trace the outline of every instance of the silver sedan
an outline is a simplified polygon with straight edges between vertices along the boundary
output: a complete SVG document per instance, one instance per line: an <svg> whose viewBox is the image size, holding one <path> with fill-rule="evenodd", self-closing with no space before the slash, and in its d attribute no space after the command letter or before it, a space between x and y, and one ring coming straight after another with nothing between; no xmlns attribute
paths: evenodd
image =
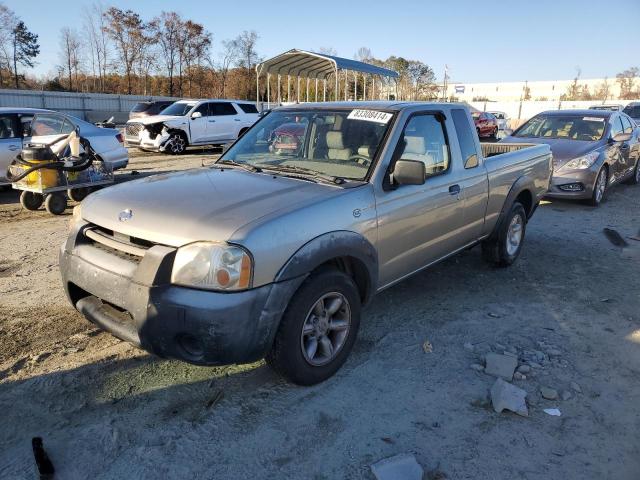
<svg viewBox="0 0 640 480"><path fill-rule="evenodd" d="M106 164L114 170L127 167L128 161L128 150L124 147L122 136L118 130L99 127L69 115L43 109L0 107L0 185L5 185L9 183L6 177L7 168L27 143L50 143L69 134L79 127L80 135L88 140L93 148Z"/></svg>

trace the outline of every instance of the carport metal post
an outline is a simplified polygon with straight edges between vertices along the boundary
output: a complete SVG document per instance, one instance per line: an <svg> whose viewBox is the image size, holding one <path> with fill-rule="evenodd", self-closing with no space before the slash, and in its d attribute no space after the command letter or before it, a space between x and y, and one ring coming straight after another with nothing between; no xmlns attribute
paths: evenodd
<svg viewBox="0 0 640 480"><path fill-rule="evenodd" d="M297 103L300 103L300 77L298 73L297 78L297 94L296 99L297 97Z"/></svg>
<svg viewBox="0 0 640 480"><path fill-rule="evenodd" d="M315 82L315 101L317 104L318 100L318 79L316 75Z"/></svg>
<svg viewBox="0 0 640 480"><path fill-rule="evenodd" d="M267 108L270 108L270 73L267 73L266 78L267 76Z"/></svg>
<svg viewBox="0 0 640 480"><path fill-rule="evenodd" d="M291 77L290 74L287 74L287 101L289 104L291 100L290 96L291 98L290 77Z"/></svg>
<svg viewBox="0 0 640 480"><path fill-rule="evenodd" d="M335 101L338 101L339 91L339 83L338 70L336 66L335 73L335 90L334 94L335 98Z"/></svg>
<svg viewBox="0 0 640 480"><path fill-rule="evenodd" d="M358 101L357 92L358 79L358 75L357 71L354 71L354 101Z"/></svg>
<svg viewBox="0 0 640 480"><path fill-rule="evenodd" d="M304 101L309 102L309 86L310 80L308 76L306 78L306 97L305 95L306 100Z"/></svg>
<svg viewBox="0 0 640 480"><path fill-rule="evenodd" d="M280 73L278 73L277 78L277 100L279 106L281 103L281 77Z"/></svg>
<svg viewBox="0 0 640 480"><path fill-rule="evenodd" d="M363 101L366 101L366 85L367 83L366 74L363 74Z"/></svg>
<svg viewBox="0 0 640 480"><path fill-rule="evenodd" d="M323 102L326 102L326 97L327 85L327 81L326 76L323 80Z"/></svg>
<svg viewBox="0 0 640 480"><path fill-rule="evenodd" d="M347 87L348 83L348 72L349 71L345 70L345 86L344 91L345 101L347 101L348 89Z"/></svg>

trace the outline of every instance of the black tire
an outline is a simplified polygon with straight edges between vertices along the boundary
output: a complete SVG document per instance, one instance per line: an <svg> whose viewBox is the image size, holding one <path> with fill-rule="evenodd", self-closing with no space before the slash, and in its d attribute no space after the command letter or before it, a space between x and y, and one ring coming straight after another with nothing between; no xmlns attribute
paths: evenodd
<svg viewBox="0 0 640 480"><path fill-rule="evenodd" d="M506 267L512 265L516 260L520 254L525 237L527 218L525 210L522 204L518 202L514 202L504 220L498 227L497 232L489 239L482 242L482 253L485 260L494 265L500 267ZM514 245L510 230L516 217L519 217L519 222L521 229L519 241L516 248Z"/></svg>
<svg viewBox="0 0 640 480"><path fill-rule="evenodd" d="M76 202L80 202L85 198L88 196L91 191L89 187L85 187L81 188L73 189L68 189L67 191L67 195L71 200Z"/></svg>
<svg viewBox="0 0 640 480"><path fill-rule="evenodd" d="M360 322L361 302L358 290L351 277L335 269L329 269L314 273L302 284L291 300L282 318L271 350L266 357L266 363L278 373L293 383L300 385L313 385L328 379L342 366L349 354L355 341ZM312 318L314 305L328 295L340 295L343 301L340 311L350 313L350 321L341 345L335 352L334 356L321 365L312 365L303 352L304 345L303 328L308 318Z"/></svg>
<svg viewBox="0 0 640 480"><path fill-rule="evenodd" d="M498 129L496 126L496 128L493 132L491 136L492 139L497 140L498 138Z"/></svg>
<svg viewBox="0 0 640 480"><path fill-rule="evenodd" d="M167 141L167 147L165 151L173 155L179 155L185 153L186 149L188 145L188 141L185 134L180 132L173 132Z"/></svg>
<svg viewBox="0 0 640 480"><path fill-rule="evenodd" d="M40 208L44 202L44 198L42 194L26 191L22 191L20 198L20 202L23 207L28 210L34 211Z"/></svg>
<svg viewBox="0 0 640 480"><path fill-rule="evenodd" d="M635 168L634 169L633 174L629 179L624 182L631 185L635 185L640 183L640 160L639 158L636 162Z"/></svg>
<svg viewBox="0 0 640 480"><path fill-rule="evenodd" d="M594 184L592 196L588 201L589 205L594 207L598 207L604 200L606 194L608 182L608 169L605 164L599 171ZM601 176L604 176L604 189L599 194L598 185L601 180Z"/></svg>
<svg viewBox="0 0 640 480"><path fill-rule="evenodd" d="M55 192L50 194L46 196L45 203L45 208L48 213L55 215L60 215L64 213L67 207L67 199L65 195L59 192Z"/></svg>

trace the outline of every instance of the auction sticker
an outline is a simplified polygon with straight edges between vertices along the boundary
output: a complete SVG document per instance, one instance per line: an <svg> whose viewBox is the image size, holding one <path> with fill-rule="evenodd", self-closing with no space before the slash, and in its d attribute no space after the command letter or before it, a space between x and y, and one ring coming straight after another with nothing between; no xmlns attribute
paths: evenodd
<svg viewBox="0 0 640 480"><path fill-rule="evenodd" d="M604 119L599 117L583 117L583 121L600 122L604 122Z"/></svg>
<svg viewBox="0 0 640 480"><path fill-rule="evenodd" d="M385 112L372 110L360 109L354 109L348 116L347 118L353 120L360 120L373 122L383 124L387 124L391 118L392 118L393 114Z"/></svg>

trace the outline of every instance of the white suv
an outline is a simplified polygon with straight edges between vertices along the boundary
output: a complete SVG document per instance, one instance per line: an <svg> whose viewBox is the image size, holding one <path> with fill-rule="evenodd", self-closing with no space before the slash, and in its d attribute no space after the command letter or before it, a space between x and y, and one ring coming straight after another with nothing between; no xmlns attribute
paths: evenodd
<svg viewBox="0 0 640 480"><path fill-rule="evenodd" d="M183 153L188 145L222 145L233 141L246 131L259 117L258 110L253 102L230 100L181 100L172 104L157 115L128 121L125 130L125 140L127 146L133 146L145 150L165 152L173 154Z"/></svg>

